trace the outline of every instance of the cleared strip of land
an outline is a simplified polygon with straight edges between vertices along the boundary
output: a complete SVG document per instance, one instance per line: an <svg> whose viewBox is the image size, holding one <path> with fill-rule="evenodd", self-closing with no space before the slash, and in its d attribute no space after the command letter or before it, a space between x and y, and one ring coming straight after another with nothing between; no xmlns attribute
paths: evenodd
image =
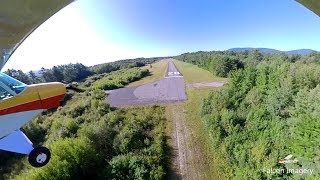
<svg viewBox="0 0 320 180"><path fill-rule="evenodd" d="M188 100L182 103L167 106L167 118L171 120L170 125L171 138L169 142L173 148L174 154L173 159L175 163L172 166L179 174L182 179L199 179L218 180L225 179L221 173L219 172L217 164L220 163L215 157L214 147L212 146L210 138L207 131L204 126L201 117L201 108L203 99L212 91L214 91L222 87L208 87L200 86L196 88L191 87L192 84L206 84L202 81L213 81L215 85L219 86L225 83L229 79L215 77L209 72L190 64L178 61L174 61L178 68L184 76L186 81L190 83L187 86L187 92ZM186 74L194 72L196 76Z"/></svg>
<svg viewBox="0 0 320 180"><path fill-rule="evenodd" d="M164 59L164 60L159 61L155 63L147 65L141 68L148 69L150 73L150 76L148 76L138 81L136 81L132 83L131 83L126 87L131 87L136 86L153 82L161 80L165 75L168 63L168 59Z"/></svg>
<svg viewBox="0 0 320 180"><path fill-rule="evenodd" d="M198 66L187 63L180 61L176 60L172 60L183 75L187 84L197 83L204 82L227 82L228 79L214 76L213 75L212 73L208 71L198 67Z"/></svg>
<svg viewBox="0 0 320 180"><path fill-rule="evenodd" d="M167 60L165 60L151 65L153 70L152 75L134 83L133 87L119 89L118 91L129 91L114 98L121 99L127 103L130 99L140 97L150 99L155 99L159 98L165 99L171 96L163 94L164 91L155 92L154 89L166 85L170 85L172 91L176 91L178 87L183 86L188 96L188 100L183 102L171 101L172 104L166 104L167 130L168 142L171 160L171 162L166 179L224 179L219 173L217 169L215 157L213 148L211 145L210 140L204 127L201 118L201 107L203 99L208 95L210 91L214 90L222 86L228 80L225 78L219 78L214 76L209 72L190 64L174 60L174 64ZM140 91L136 91L140 89L150 89L150 92ZM131 103L140 104L136 99ZM183 80L183 84L177 84L179 80ZM163 97L157 96L162 93ZM150 68L149 66L143 68ZM155 100L153 103L157 103Z"/></svg>
<svg viewBox="0 0 320 180"><path fill-rule="evenodd" d="M226 83L224 82L200 82L202 83L197 83L189 84L188 87L191 88L195 88L210 87L221 87Z"/></svg>
<svg viewBox="0 0 320 180"><path fill-rule="evenodd" d="M150 83L144 84L139 86L129 87L114 90L106 92L109 94L107 99L111 106L116 107L121 107L139 105L158 104L173 103L183 101L187 99L186 95L185 86L185 82L183 77L179 70L177 69L172 60L167 60L168 66L165 75L166 78L161 79L161 80Z"/></svg>

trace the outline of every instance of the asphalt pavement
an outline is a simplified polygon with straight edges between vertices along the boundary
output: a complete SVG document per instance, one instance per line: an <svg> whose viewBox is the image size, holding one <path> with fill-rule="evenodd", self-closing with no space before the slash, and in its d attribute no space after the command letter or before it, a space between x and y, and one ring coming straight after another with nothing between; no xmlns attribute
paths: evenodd
<svg viewBox="0 0 320 180"><path fill-rule="evenodd" d="M108 94L107 99L111 106L115 107L119 107L137 105L158 104L173 103L181 101L187 100L186 92L185 87L185 82L183 76L180 71L176 68L175 64L170 60L168 63L167 69L165 75L165 77L161 80L139 86L124 88L113 90L107 92Z"/></svg>

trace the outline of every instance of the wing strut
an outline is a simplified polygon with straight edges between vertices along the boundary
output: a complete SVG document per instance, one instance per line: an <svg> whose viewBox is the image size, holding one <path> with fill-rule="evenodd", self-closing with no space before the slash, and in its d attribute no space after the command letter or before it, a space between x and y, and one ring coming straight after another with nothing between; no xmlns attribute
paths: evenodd
<svg viewBox="0 0 320 180"><path fill-rule="evenodd" d="M22 131L18 130L0 139L0 149L3 150L17 153L24 154L28 155L34 148L32 143Z"/></svg>

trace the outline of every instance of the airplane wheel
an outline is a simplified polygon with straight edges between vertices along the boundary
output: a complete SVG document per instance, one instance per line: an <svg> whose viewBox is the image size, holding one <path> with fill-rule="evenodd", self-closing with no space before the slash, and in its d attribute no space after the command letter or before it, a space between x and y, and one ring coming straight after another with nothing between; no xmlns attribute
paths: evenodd
<svg viewBox="0 0 320 180"><path fill-rule="evenodd" d="M30 153L28 159L30 164L34 167L42 167L46 165L49 161L51 157L51 154L48 148L44 147L35 147Z"/></svg>

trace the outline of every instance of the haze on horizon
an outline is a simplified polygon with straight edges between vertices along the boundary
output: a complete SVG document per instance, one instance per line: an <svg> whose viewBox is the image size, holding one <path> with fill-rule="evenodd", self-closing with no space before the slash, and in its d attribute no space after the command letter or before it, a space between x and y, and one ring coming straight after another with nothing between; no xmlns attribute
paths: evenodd
<svg viewBox="0 0 320 180"><path fill-rule="evenodd" d="M254 4L250 0L238 1L212 0L202 0L195 2L186 2L182 0L149 1L145 0L128 1L78 0L63 9L43 24L27 38L11 57L3 71L9 68L20 69L26 72L30 70L37 70L42 67L49 68L55 65L78 62L87 65L91 65L123 59L142 57L171 56L187 52L218 50L225 50L236 47L256 47L271 48L280 50L309 49L320 51L319 41L320 21L318 16L293 0L263 0L258 3Z"/></svg>

